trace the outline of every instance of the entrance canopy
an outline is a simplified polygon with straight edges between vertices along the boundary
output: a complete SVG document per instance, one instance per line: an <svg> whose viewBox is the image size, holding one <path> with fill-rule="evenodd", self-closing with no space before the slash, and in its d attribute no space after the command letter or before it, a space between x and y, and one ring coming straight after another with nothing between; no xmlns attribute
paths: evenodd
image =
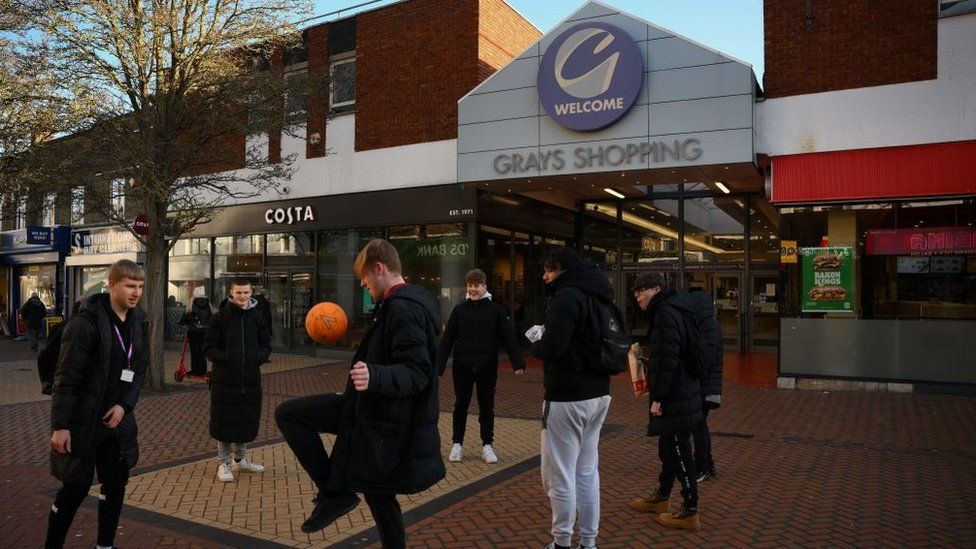
<svg viewBox="0 0 976 549"><path fill-rule="evenodd" d="M606 197L604 187L628 196L644 195L648 184L703 183L720 191L758 190L763 184L754 149L754 105L759 88L751 66L599 2L589 2L458 102L458 181L499 192L551 192L579 197Z"/></svg>

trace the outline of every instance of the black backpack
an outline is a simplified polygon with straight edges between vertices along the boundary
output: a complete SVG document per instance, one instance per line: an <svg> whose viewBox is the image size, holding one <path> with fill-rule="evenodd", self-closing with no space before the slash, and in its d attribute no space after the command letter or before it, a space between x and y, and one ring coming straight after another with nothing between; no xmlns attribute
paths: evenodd
<svg viewBox="0 0 976 549"><path fill-rule="evenodd" d="M589 298L591 326L598 339L599 344L595 354L596 360L587 361L594 372L604 375L616 375L629 370L628 356L632 342L627 334L620 310L610 301L590 294Z"/></svg>
<svg viewBox="0 0 976 549"><path fill-rule="evenodd" d="M61 344L61 336L66 321L56 325L49 330L47 344L43 350L38 354L37 363L37 368L39 377L41 384L41 393L47 395L51 395L53 391L53 383L58 364L59 355Z"/></svg>
<svg viewBox="0 0 976 549"><path fill-rule="evenodd" d="M704 292L692 292L688 294L694 305L694 312L683 312L682 316L685 329L684 354L684 362L687 372L694 378L699 380L705 378L710 372L722 350L721 332L714 315L714 310L710 296Z"/></svg>

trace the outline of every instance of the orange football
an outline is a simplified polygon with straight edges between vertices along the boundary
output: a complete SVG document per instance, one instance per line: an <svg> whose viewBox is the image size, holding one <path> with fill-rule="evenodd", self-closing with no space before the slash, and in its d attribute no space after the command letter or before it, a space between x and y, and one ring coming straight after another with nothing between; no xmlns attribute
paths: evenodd
<svg viewBox="0 0 976 549"><path fill-rule="evenodd" d="M345 334L348 324L347 317L340 305L330 302L323 302L317 304L310 309L305 320L305 328L310 338L320 343L327 344L333 344L340 340Z"/></svg>

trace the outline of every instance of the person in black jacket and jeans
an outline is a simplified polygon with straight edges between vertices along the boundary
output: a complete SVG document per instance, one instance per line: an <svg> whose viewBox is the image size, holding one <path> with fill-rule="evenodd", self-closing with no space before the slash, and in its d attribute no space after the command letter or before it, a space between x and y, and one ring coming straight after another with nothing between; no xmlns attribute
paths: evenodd
<svg viewBox="0 0 976 549"><path fill-rule="evenodd" d="M668 527L699 530L697 479L690 438L692 429L702 421L700 390L699 381L690 375L685 368L683 354L688 341L684 315L694 314L695 308L687 294L678 293L666 287L663 276L658 273L641 273L635 283L634 295L639 306L648 313L650 355L647 375L650 397L648 436L658 436L658 452L662 464L658 488L651 496L631 501L631 507L640 511L660 513L657 520ZM678 512L668 512L668 501L676 477L682 486L683 505Z"/></svg>
<svg viewBox="0 0 976 549"><path fill-rule="evenodd" d="M453 414L453 445L449 457L451 462L459 462L462 458L467 415L474 386L477 385L480 432L483 446L482 457L486 463L496 463L498 459L492 446L494 431L494 404L498 372L498 344L503 341L515 374L524 374L525 366L511 320L505 308L492 301L492 296L487 290L485 273L479 269L474 269L466 274L467 300L453 309L438 350L438 366L440 374L444 373L447 361L453 349L454 358L452 368L455 399Z"/></svg>
<svg viewBox="0 0 976 549"><path fill-rule="evenodd" d="M58 366L54 381L51 405L51 470L53 475L63 482L49 514L46 547L62 547L76 512L88 493L97 470L102 498L98 503L98 547L113 546L130 470L138 460L137 427L134 412L146 374L148 362L147 321L145 312L137 306L142 293L145 275L141 267L129 260L121 260L112 265L109 272L108 293L95 294L86 300L64 328Z"/></svg>
<svg viewBox="0 0 976 549"><path fill-rule="evenodd" d="M554 540L549 547L558 549L570 547L575 521L579 524L580 548L595 548L600 519L599 444L600 431L610 405L610 376L596 370L599 363L600 334L591 320L591 310L597 299L612 300L613 290L604 273L596 266L585 261L570 248L559 248L548 252L544 265L543 280L551 297L541 338L533 337L532 355L544 361L544 399L541 447L541 468L542 480L552 508L551 534Z"/></svg>
<svg viewBox="0 0 976 549"><path fill-rule="evenodd" d="M284 438L318 489L314 509L300 528L306 533L321 530L359 505L356 492L363 492L377 525L383 548L405 548L405 528L396 494L411 494L427 489L446 476L440 449L437 356L437 336L442 322L434 296L419 286L405 283L397 250L386 240L374 239L367 243L354 261L354 271L375 302L373 317L353 360L344 394L329 393L293 399L280 404L276 411L276 421ZM331 456L326 452L319 433L337 434Z"/></svg>
<svg viewBox="0 0 976 549"><path fill-rule="evenodd" d="M213 364L210 382L211 396L210 434L218 443L218 481L229 482L234 480L234 471L249 473L262 473L265 467L250 460L247 455L248 443L256 438L260 422L262 397L260 365L268 361L271 351L269 332L263 316L256 308L257 301L251 297L252 289L250 281L236 278L231 284L228 305L213 316L205 334L204 351ZM231 464L232 449L234 460Z"/></svg>

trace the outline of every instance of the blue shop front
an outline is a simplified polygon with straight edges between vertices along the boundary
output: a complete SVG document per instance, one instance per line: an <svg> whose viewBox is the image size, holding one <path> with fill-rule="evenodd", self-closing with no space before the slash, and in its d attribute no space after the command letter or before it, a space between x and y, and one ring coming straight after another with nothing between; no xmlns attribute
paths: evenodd
<svg viewBox="0 0 976 549"><path fill-rule="evenodd" d="M69 250L70 227L64 226L34 227L0 233L0 328L4 335L12 337L27 333L18 312L35 291L48 310L49 321L45 323L44 334L51 323L63 318L63 312L66 304L65 295L64 262Z"/></svg>

